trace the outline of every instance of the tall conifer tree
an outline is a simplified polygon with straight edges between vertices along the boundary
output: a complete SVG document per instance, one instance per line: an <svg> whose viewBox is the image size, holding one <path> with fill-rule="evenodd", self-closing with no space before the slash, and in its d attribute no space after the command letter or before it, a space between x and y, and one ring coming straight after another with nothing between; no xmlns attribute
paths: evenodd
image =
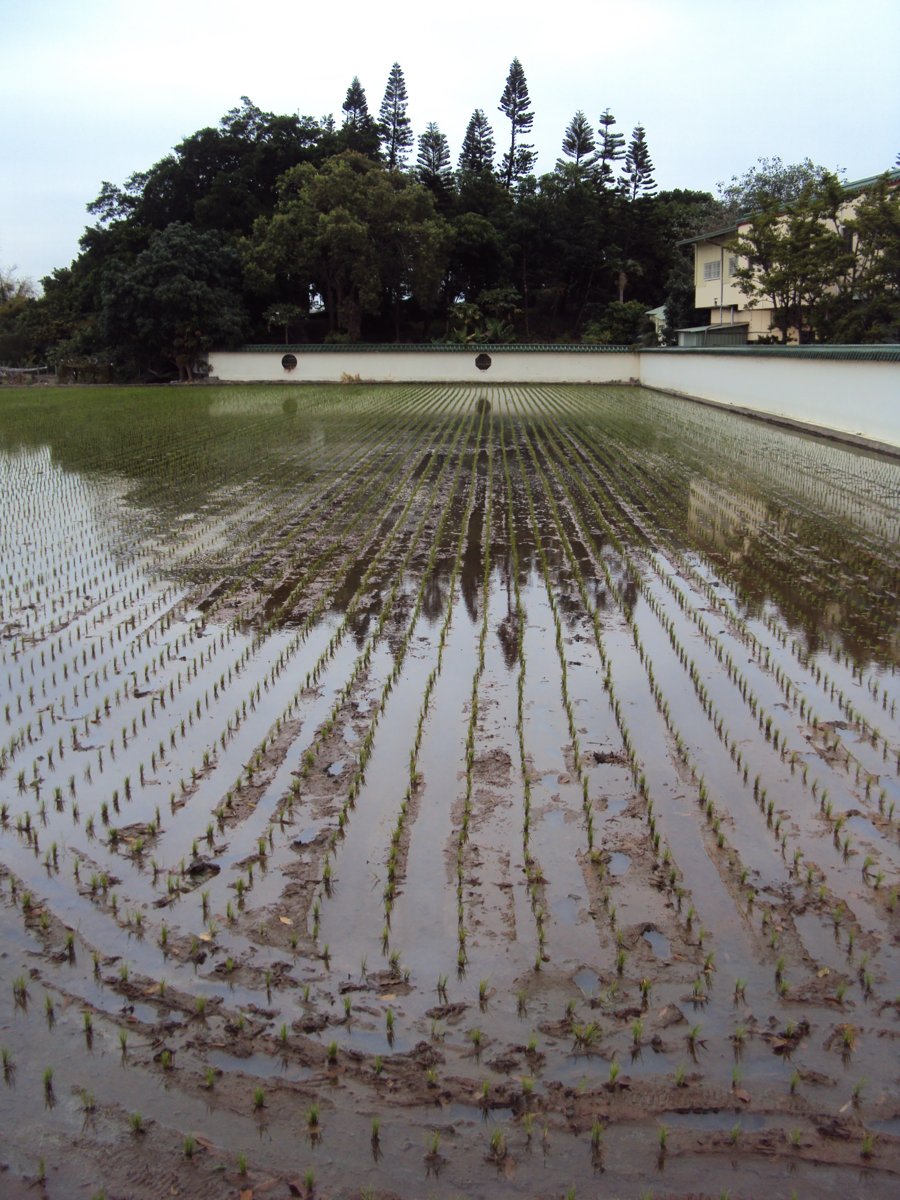
<svg viewBox="0 0 900 1200"><path fill-rule="evenodd" d="M599 119L598 135L600 139L600 145L597 157L597 178L601 187L608 188L613 185L614 177L614 163L621 160L624 156L624 147L625 139L623 135L614 131L616 120L608 107Z"/></svg>
<svg viewBox="0 0 900 1200"><path fill-rule="evenodd" d="M534 114L529 110L530 100L524 71L518 58L513 58L498 108L509 118L511 129L509 150L504 154L501 167L501 175L507 189L511 190L513 185L530 173L536 159L532 145L519 140L532 129Z"/></svg>
<svg viewBox="0 0 900 1200"><path fill-rule="evenodd" d="M354 76L350 86L348 87L345 99L342 105L344 116L343 125L363 130L370 121L366 95L358 77Z"/></svg>
<svg viewBox="0 0 900 1200"><path fill-rule="evenodd" d="M429 122L423 134L419 136L416 173L420 181L435 193L442 194L448 190L452 182L449 147L446 135L442 133L436 123Z"/></svg>
<svg viewBox="0 0 900 1200"><path fill-rule="evenodd" d="M401 169L405 164L406 153L413 144L413 136L407 111L407 93L403 73L399 64L395 62L391 67L380 111L379 134L385 162L389 169Z"/></svg>
<svg viewBox="0 0 900 1200"><path fill-rule="evenodd" d="M596 144L593 129L582 110L578 110L566 130L563 138L562 147L563 153L569 158L573 160L575 166L586 170L596 162Z"/></svg>
<svg viewBox="0 0 900 1200"><path fill-rule="evenodd" d="M475 109L467 127L457 167L461 173L470 172L476 174L493 173L495 146L493 131L482 109Z"/></svg>
<svg viewBox="0 0 900 1200"><path fill-rule="evenodd" d="M651 195L657 190L653 176L654 166L648 150L644 128L639 124L634 128L625 159L625 163L621 181L622 191L632 202L640 195Z"/></svg>

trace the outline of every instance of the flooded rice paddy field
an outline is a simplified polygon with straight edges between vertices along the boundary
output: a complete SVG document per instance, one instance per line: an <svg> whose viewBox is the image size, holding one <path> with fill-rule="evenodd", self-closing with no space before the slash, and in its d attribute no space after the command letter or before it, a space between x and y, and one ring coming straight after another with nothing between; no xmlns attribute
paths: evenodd
<svg viewBox="0 0 900 1200"><path fill-rule="evenodd" d="M0 1049L0 1193L6 1196L213 1197L895 1196L900 1185L898 823L900 819L900 465L634 387L357 387L6 391L0 397Z"/></svg>

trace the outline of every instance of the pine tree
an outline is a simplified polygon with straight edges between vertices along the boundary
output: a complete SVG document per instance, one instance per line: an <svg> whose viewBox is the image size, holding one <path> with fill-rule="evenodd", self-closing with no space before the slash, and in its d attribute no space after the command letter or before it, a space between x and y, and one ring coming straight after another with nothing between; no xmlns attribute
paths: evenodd
<svg viewBox="0 0 900 1200"><path fill-rule="evenodd" d="M413 144L413 136L407 111L407 93L403 73L399 64L395 62L391 67L380 111L379 136L386 164L389 169L401 169L405 164L406 153Z"/></svg>
<svg viewBox="0 0 900 1200"><path fill-rule="evenodd" d="M354 76L350 86L348 87L345 100L342 106L344 114L343 126L359 129L365 128L371 121L368 110L366 95L358 77Z"/></svg>
<svg viewBox="0 0 900 1200"><path fill-rule="evenodd" d="M633 202L639 194L650 195L657 190L653 174L654 166L647 147L644 127L639 124L634 128L625 159L625 163L621 181L622 192Z"/></svg>
<svg viewBox="0 0 900 1200"><path fill-rule="evenodd" d="M596 144L593 129L582 110L578 110L566 130L562 144L563 153L573 160L576 167L588 170L596 161ZM562 160L559 160L557 166L562 165Z"/></svg>
<svg viewBox="0 0 900 1200"><path fill-rule="evenodd" d="M416 173L423 184L436 193L442 193L449 189L452 181L450 164L451 160L447 137L440 130L436 123L429 122L425 131L419 138Z"/></svg>
<svg viewBox="0 0 900 1200"><path fill-rule="evenodd" d="M533 123L534 115L529 109L530 100L524 71L518 58L513 58L498 108L510 119L511 128L510 147L503 157L501 168L501 175L508 190L531 171L536 158L532 145L518 140L530 131Z"/></svg>
<svg viewBox="0 0 900 1200"><path fill-rule="evenodd" d="M599 127L600 147L597 157L597 179L602 188L612 187L614 176L613 164L623 158L625 138L622 134L614 132L615 118L607 107L599 119Z"/></svg>
<svg viewBox="0 0 900 1200"><path fill-rule="evenodd" d="M457 167L461 173L469 172L476 174L492 173L494 164L495 146L493 132L482 109L475 109L467 127Z"/></svg>

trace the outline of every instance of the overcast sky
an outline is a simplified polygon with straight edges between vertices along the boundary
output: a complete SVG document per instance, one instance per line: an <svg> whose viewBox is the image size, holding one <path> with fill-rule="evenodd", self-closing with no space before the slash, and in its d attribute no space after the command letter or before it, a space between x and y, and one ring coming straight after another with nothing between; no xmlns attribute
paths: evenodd
<svg viewBox="0 0 900 1200"><path fill-rule="evenodd" d="M392 62L401 63L416 135L432 120L448 135L454 165L472 109L485 109L501 149L509 126L497 107L512 58L522 61L535 115L533 136L540 171L552 170L567 123L582 108L593 125L608 106L625 134L643 123L659 186L710 190L769 155L791 163L809 157L856 180L893 166L900 147L900 0L759 0L739 6L724 0L563 0L551 3L474 0L311 3L307 0L150 0L0 0L0 265L36 280L75 258L90 203L104 179L118 184L166 155L182 138L217 121L245 95L263 110L339 117L351 77L358 74L376 116Z"/></svg>

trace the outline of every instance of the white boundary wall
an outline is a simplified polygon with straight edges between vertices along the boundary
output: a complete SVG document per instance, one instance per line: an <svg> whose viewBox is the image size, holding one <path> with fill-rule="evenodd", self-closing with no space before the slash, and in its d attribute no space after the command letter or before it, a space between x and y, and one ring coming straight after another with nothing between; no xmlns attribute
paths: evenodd
<svg viewBox="0 0 900 1200"><path fill-rule="evenodd" d="M754 413L900 448L900 361L882 361L859 358L792 358L790 349L784 354L691 354L656 351L640 355L639 377L642 385L724 405L738 407Z"/></svg>
<svg viewBox="0 0 900 1200"><path fill-rule="evenodd" d="M297 367L289 372L282 367L283 350L209 352L210 374L223 381L340 382L343 378L359 376L363 381L386 382L468 382L485 384L535 382L638 382L639 353L626 350L595 353L500 350L492 347L485 350L491 360L490 368L481 371L474 363L482 348L447 351L384 350L312 351L290 348L297 360Z"/></svg>
<svg viewBox="0 0 900 1200"><path fill-rule="evenodd" d="M447 382L489 385L508 383L633 383L845 437L900 449L900 356L887 347L881 359L877 347L841 350L792 349L678 350L519 350L494 347L474 347L451 351L402 349L307 350L291 347L247 351L214 351L209 354L210 375L224 382L340 382L352 377L375 382ZM286 350L297 357L297 368L286 372L281 361ZM484 371L474 365L479 352L488 354L492 364Z"/></svg>

